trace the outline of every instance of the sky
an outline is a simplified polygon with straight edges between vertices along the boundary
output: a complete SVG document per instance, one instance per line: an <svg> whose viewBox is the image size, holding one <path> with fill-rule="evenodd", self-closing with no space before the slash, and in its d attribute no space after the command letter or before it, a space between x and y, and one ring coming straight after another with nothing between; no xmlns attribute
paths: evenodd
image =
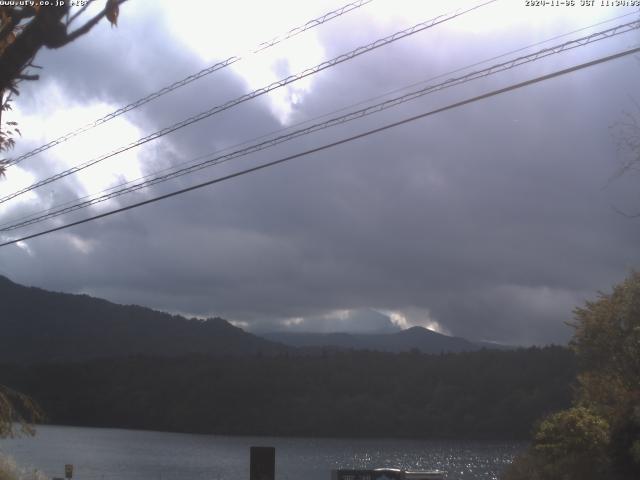
<svg viewBox="0 0 640 480"><path fill-rule="evenodd" d="M196 317L220 316L249 331L392 331L417 325L469 339L523 345L565 343L571 335L572 310L623 280L639 263L640 218L629 217L640 210L637 175L619 175L621 166L634 157L619 143L620 125L638 111L640 58L635 54L446 111L275 166L148 205L0 249L0 273L21 284L70 293L85 293L125 304L135 304ZM24 153L232 55L244 59L9 168L0 186L2 196L134 141L177 122L418 23L480 2L377 0L260 53L251 54L257 45L340 6L346 1L190 2L131 0L122 6L117 29L102 21L91 33L62 49L40 51L34 62L42 67L38 82L23 82L9 119L17 121L23 135L8 158ZM202 157L206 158L316 122L529 53L638 19L638 9L605 6L527 7L524 1L502 0L485 6L322 71L0 204L0 224ZM6 241L121 207L336 141L422 113L637 46L640 36L636 30L425 96L371 116L333 127L60 217L0 235Z"/></svg>

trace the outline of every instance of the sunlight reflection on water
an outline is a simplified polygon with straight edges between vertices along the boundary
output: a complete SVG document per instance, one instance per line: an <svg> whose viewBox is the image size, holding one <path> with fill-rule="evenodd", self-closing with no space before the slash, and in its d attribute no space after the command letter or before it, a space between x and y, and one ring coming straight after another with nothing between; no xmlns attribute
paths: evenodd
<svg viewBox="0 0 640 480"><path fill-rule="evenodd" d="M393 467L408 470L422 470L437 469L445 471L449 480L484 480L497 479L498 474L525 445L525 443L380 439L329 439L213 436L126 430L47 426L39 427L37 437L0 440L0 451L12 455L20 465L41 469L48 477L63 476L64 463L75 464L74 480L240 480L249 478L249 447L253 445L268 445L276 447L276 480L330 480L330 469Z"/></svg>

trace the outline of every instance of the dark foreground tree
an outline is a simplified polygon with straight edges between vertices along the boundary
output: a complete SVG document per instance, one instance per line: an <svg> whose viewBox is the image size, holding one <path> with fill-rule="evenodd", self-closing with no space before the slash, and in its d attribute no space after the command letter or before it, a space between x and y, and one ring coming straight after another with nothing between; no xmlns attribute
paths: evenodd
<svg viewBox="0 0 640 480"><path fill-rule="evenodd" d="M19 82L29 80L36 80L40 77L32 71L38 67L32 63L39 50L44 47L55 49L65 46L87 33L105 17L113 26L117 24L119 5L127 0L106 0L103 9L91 18L84 18L88 9L96 0L88 0L80 7L73 11L69 2L49 2L53 5L42 6L35 2L31 5L20 5L28 2L8 2L0 7L0 152L13 148L15 135L21 134L14 122L2 122L2 113L7 111L14 96L19 94ZM5 175L6 161L0 160L0 175Z"/></svg>
<svg viewBox="0 0 640 480"><path fill-rule="evenodd" d="M640 478L640 273L634 272L622 283L615 286L611 294L601 294L597 300L575 310L574 335L571 345L580 362L581 372L577 377L578 385L574 408L552 415L540 423L536 430L532 447L505 472L504 480L584 480L605 478L630 480Z"/></svg>
<svg viewBox="0 0 640 480"><path fill-rule="evenodd" d="M598 301L589 303L583 308L576 310L576 331L572 344L583 365L583 372L578 376L579 386L579 404L587 406L610 423L610 454L615 473L627 478L640 478L640 273L635 272L626 281L615 287L611 295L601 295Z"/></svg>
<svg viewBox="0 0 640 480"><path fill-rule="evenodd" d="M43 419L43 415L39 406L30 397L15 391L5 386L0 385L0 438L11 437L19 433L34 434L33 424Z"/></svg>

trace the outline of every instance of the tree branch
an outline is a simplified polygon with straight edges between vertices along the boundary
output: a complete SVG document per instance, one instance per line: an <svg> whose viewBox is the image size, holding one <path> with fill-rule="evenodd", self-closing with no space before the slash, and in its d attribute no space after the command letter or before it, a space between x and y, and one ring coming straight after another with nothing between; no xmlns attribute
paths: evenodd
<svg viewBox="0 0 640 480"><path fill-rule="evenodd" d="M23 74L24 69L29 65L39 50L44 46L51 48L58 48L68 44L88 32L105 16L114 24L117 16L117 8L127 0L107 0L105 7L102 11L73 32L69 33L63 18L69 13L70 8L67 2L63 4L40 9L33 15L31 11L26 9L15 14L15 19L33 16L33 19L22 26L15 24L13 17L7 24L15 25L12 31L3 28L3 34L8 35L15 32L15 28L20 28L21 32L10 44L5 46L0 57L0 91L11 91L17 93L16 82L22 79L32 79L33 75ZM72 17L71 21L84 11L84 7ZM7 13L14 13L17 10L12 10ZM0 11L6 13L6 9ZM87 0L91 2L95 0Z"/></svg>
<svg viewBox="0 0 640 480"><path fill-rule="evenodd" d="M99 14L95 15L92 19L87 21L83 26L70 33L67 34L65 41L59 45L51 48L58 48L67 44L73 41L79 37L89 32L102 18L106 16L109 10L109 1L103 10ZM118 6L128 0L118 0L114 2Z"/></svg>
<svg viewBox="0 0 640 480"><path fill-rule="evenodd" d="M19 74L17 78L21 80L31 80L29 81L37 80L41 77L40 76L36 74Z"/></svg>
<svg viewBox="0 0 640 480"><path fill-rule="evenodd" d="M66 28L60 21L69 9L65 6L52 6L40 11L24 28L14 42L7 46L0 57L0 90L14 90L14 81L24 68L34 57L38 50L56 37L60 37L66 35Z"/></svg>
<svg viewBox="0 0 640 480"><path fill-rule="evenodd" d="M81 7L75 14L71 16L67 23L67 27L68 26L88 8L95 0L87 0L87 1L84 6Z"/></svg>
<svg viewBox="0 0 640 480"><path fill-rule="evenodd" d="M627 218L638 218L640 217L640 213L637 213L631 214L623 211L614 205L611 205L612 210L618 214L623 216Z"/></svg>

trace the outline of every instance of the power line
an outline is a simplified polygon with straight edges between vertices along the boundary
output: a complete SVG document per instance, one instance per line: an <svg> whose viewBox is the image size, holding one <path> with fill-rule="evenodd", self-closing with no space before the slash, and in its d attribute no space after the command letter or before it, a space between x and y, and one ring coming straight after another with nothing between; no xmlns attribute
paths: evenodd
<svg viewBox="0 0 640 480"><path fill-rule="evenodd" d="M186 77L127 105L120 108L96 120L78 128L7 162L7 167L18 164L26 159L67 141L72 138L111 120L119 116L154 100L162 96L214 72L227 67L246 57L240 56L233 56ZM363 6L374 0L358 0L311 20L300 26L293 28L284 34L261 43L248 54L256 54L298 35L306 31L321 25Z"/></svg>
<svg viewBox="0 0 640 480"><path fill-rule="evenodd" d="M544 40L516 49L461 67L449 72L437 75L428 79L419 81L414 83L359 102L324 115L325 116L357 106L392 95L396 93L410 89L434 80L458 73L480 65L524 51L550 42L565 37L602 25L631 16L636 16L639 11L635 11L629 13L613 17L609 19L559 35L554 36ZM592 35L588 35L585 39Z"/></svg>
<svg viewBox="0 0 640 480"><path fill-rule="evenodd" d="M25 193L80 171L102 161L183 128L216 114L229 109L249 100L253 99L289 84L384 46L460 16L489 4L496 2L498 0L489 0L472 7L441 15L363 46L307 69L297 74L292 75L261 88L217 106L162 129L106 154L75 166L0 198L0 204Z"/></svg>
<svg viewBox="0 0 640 480"><path fill-rule="evenodd" d="M91 199L95 194L72 200L59 205L0 224L0 230L7 231L35 223L83 208L105 201L130 192L136 191L144 187L159 183L158 178L153 179L152 177L168 171L175 170L176 166L173 166L134 180L111 187L103 191L101 196ZM579 46L587 45L589 43L611 37L620 34L626 33L632 29L637 28L636 22L630 22L602 31L593 33L590 35L558 45L544 49L540 51L499 64L478 72L473 72L464 77L456 79L450 79L438 86L445 88L452 85L446 85L459 80L473 80L472 76L498 73L497 67L505 67L499 71L543 58L543 54L553 54ZM389 95L427 82L436 79L474 67L492 60L525 50L532 47L547 43L552 40L568 36L569 35L622 18L632 15L633 14L626 14L576 30L562 35L556 36L544 41L540 42L505 53L465 67L459 68L451 72L439 75L428 80L422 81L393 91L383 95L372 98L366 101L355 104L315 118L315 120L346 110ZM217 162L218 158L211 159L193 166L193 164L212 154L208 154L196 158L189 162L190 166L189 168L177 170L167 176L174 177L181 176L185 174L192 173L191 168L201 166L201 168L215 165L222 162ZM266 138L275 133L290 130L294 127L290 127L276 132L272 132L262 136L225 149L216 153L221 153L261 139ZM417 92L411 92L406 95L414 95L420 93L424 94L431 93L431 89L435 86L430 86ZM145 180L145 182L115 192L119 187L131 184L141 180ZM300 126L309 123L314 120L308 120L295 125ZM389 100L393 102L406 98L405 96ZM385 102L367 108L372 109L385 103ZM271 146L272 138L264 148ZM159 177L160 182L169 178ZM290 139L283 135L285 141ZM336 120L335 118L328 122L332 122ZM363 116L369 113L363 112ZM233 152L235 154L244 152ZM384 105L380 110L385 109ZM106 192L113 192L107 195ZM348 115L353 115L353 111ZM92 200L85 201L87 198ZM414 98L410 98L406 100L411 100ZM388 106L396 106L392 104ZM247 152L243 154L253 153ZM241 155L233 155L237 157ZM223 161L227 161L227 157Z"/></svg>
<svg viewBox="0 0 640 480"><path fill-rule="evenodd" d="M131 185L120 189L116 187L105 190L102 195L84 200L67 203L27 217L0 225L0 230L6 232L38 223L130 193L212 166L254 153L290 140L389 109L431 93L492 75L551 56L640 28L640 20L620 25L576 39L569 41L500 63L481 70L471 72L463 76L449 79L441 83L425 87L343 115L290 132L268 140L250 145L223 155L219 155L197 163L194 159L191 164L180 169L170 168L166 174L160 175L161 172L145 177L138 183L129 182L123 185Z"/></svg>
<svg viewBox="0 0 640 480"><path fill-rule="evenodd" d="M238 172L220 177L179 190L107 212L6 242L0 243L0 247L17 243L99 219L179 195L254 172L344 144L355 140L363 138L424 118L515 90L610 61L640 52L640 47L638 47L558 71L521 82L477 96L395 122L358 134L276 160L258 165Z"/></svg>

